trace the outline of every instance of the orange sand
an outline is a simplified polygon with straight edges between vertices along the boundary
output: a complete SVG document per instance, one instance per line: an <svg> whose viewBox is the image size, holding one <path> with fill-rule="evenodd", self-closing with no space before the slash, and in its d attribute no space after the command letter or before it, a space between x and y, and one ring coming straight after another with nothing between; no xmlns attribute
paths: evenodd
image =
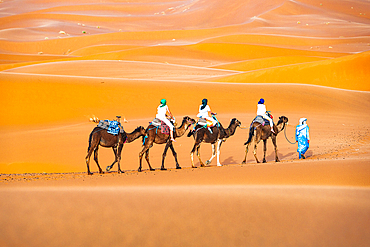
<svg viewBox="0 0 370 247"><path fill-rule="evenodd" d="M73 3L39 0L17 2L3 0L0 4L0 90L0 197L1 246L140 246L366 246L370 241L370 85L370 3L366 1L299 0L247 1L129 1L125 2L84 0ZM218 113L218 119L226 127L234 116L247 128L255 115L257 101L262 97L275 117L283 115L288 117L287 137L293 142L295 127L301 117L308 117L311 140L306 160L297 160L296 145L288 144L282 132L277 137L280 163L274 163L273 146L269 140L267 150L267 164L256 164L252 153L248 154L247 165L242 165L248 130L242 127L222 145L220 162L225 166L216 168L215 161L207 168L191 168L190 155L193 139L181 136L174 145L182 170L176 170L171 152L166 156L165 165L170 170L149 172L144 160L142 173L137 172L141 140L124 145L121 166L126 172L118 175L116 165L110 173L99 175L93 159L90 166L95 175L87 177L85 159L89 134L96 124L89 122L89 118L112 119L121 114L129 121L123 125L128 133L140 125L145 127L154 118L160 99L165 98L178 123L186 115L195 118L202 98L207 98L212 110ZM154 168L159 169L164 145L155 145L150 151L150 159ZM103 169L113 161L112 149L99 148L99 160ZM211 154L210 144L202 144L201 155L204 162ZM260 143L257 156L262 157L263 149Z"/></svg>

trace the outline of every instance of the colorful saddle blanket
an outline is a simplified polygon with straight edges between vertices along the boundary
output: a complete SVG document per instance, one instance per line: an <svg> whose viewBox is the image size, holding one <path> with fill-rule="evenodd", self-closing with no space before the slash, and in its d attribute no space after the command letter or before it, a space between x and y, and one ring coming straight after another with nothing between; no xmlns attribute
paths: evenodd
<svg viewBox="0 0 370 247"><path fill-rule="evenodd" d="M116 121L104 120L100 120L97 127L99 127L103 129L106 129L109 134L117 135L124 132L123 128L120 128L120 123Z"/></svg>
<svg viewBox="0 0 370 247"><path fill-rule="evenodd" d="M160 128L162 134L164 134L169 135L170 133L170 129L168 125L164 122L157 118L156 118L149 124L151 124L156 127L159 128Z"/></svg>
<svg viewBox="0 0 370 247"><path fill-rule="evenodd" d="M210 121L204 118L199 118L198 123L197 121L197 125L211 127L213 127L213 123Z"/></svg>
<svg viewBox="0 0 370 247"><path fill-rule="evenodd" d="M214 127L213 123L210 121L204 118L199 118L198 123L197 121L197 125L202 126L202 128L207 128L212 135L213 132L211 128L211 127Z"/></svg>

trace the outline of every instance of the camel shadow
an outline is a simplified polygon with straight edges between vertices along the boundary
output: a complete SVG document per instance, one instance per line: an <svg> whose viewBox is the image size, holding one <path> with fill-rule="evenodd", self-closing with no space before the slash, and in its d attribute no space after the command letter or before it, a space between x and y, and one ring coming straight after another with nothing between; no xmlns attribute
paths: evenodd
<svg viewBox="0 0 370 247"><path fill-rule="evenodd" d="M283 160L294 155L295 154L297 153L295 152L290 152L286 154L284 154L278 153L278 156L280 160ZM271 152L271 154L267 156L266 155L266 160L267 162L271 161L275 161L275 152Z"/></svg>
<svg viewBox="0 0 370 247"><path fill-rule="evenodd" d="M226 165L236 164L240 164L240 162L236 161L233 156L231 156L221 162L221 164Z"/></svg>

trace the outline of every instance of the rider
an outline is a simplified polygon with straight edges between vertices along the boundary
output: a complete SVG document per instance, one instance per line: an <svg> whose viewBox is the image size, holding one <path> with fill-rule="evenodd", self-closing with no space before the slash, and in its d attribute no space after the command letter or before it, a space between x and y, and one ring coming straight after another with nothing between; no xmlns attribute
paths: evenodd
<svg viewBox="0 0 370 247"><path fill-rule="evenodd" d="M160 102L160 104L157 109L157 111L156 118L157 118L164 122L169 126L170 130L170 135L171 141L175 141L173 137L173 133L174 127L172 123L168 120L166 116L168 116L172 119L174 119L174 118L167 105L166 99L162 99Z"/></svg>
<svg viewBox="0 0 370 247"><path fill-rule="evenodd" d="M298 142L298 147L297 151L299 155L299 159L303 158L304 160L305 158L304 153L308 150L309 146L309 139L310 141L309 134L309 128L306 122L307 122L307 118L301 118L299 121L299 125L296 126L296 132L295 139L296 137L296 142Z"/></svg>
<svg viewBox="0 0 370 247"><path fill-rule="evenodd" d="M212 122L212 126L214 126L218 123L217 122L211 115L216 115L216 113L213 113L210 108L208 104L207 105L208 101L207 99L203 99L202 102L202 103L199 108L199 113L197 115L198 118L203 118L211 122Z"/></svg>
<svg viewBox="0 0 370 247"><path fill-rule="evenodd" d="M271 133L272 131L275 135L275 133L273 129L273 123L272 119L268 116L267 112L266 107L264 104L264 100L265 99L261 98L258 103L257 108L257 115L259 115L268 120L270 124L271 128Z"/></svg>

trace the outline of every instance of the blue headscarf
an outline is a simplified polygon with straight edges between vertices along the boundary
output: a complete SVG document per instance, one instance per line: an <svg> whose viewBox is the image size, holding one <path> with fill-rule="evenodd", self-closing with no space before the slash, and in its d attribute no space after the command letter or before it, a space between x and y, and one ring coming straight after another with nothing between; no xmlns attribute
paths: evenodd
<svg viewBox="0 0 370 247"><path fill-rule="evenodd" d="M264 104L264 100L265 99L261 98L258 103L259 104Z"/></svg>
<svg viewBox="0 0 370 247"><path fill-rule="evenodd" d="M202 110L207 106L208 100L207 99L203 99L202 102L201 110Z"/></svg>

